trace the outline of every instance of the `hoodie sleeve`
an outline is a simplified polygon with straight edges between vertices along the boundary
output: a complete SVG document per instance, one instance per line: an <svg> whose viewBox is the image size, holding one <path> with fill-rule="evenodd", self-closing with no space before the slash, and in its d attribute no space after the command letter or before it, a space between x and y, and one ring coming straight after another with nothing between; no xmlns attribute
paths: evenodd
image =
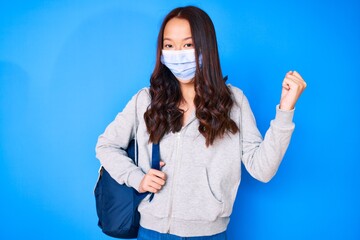
<svg viewBox="0 0 360 240"><path fill-rule="evenodd" d="M118 113L116 117L106 128L104 132L99 137L96 146L96 156L100 161L101 165L106 169L112 178L116 180L120 184L125 184L134 188L138 191L140 183L145 174L140 167L136 166L133 162L127 155L126 150L130 141L135 137L136 126L135 121L136 111L136 102L140 100L141 91L138 94L134 95L123 110L122 112Z"/></svg>
<svg viewBox="0 0 360 240"><path fill-rule="evenodd" d="M264 140L257 127L255 118L245 95L241 93L242 97L241 102L241 109L240 134L242 142L242 161L249 174L256 179L263 182L269 182L276 173L288 147L295 125L292 120L293 120L294 110L288 111L279 110L279 105L276 106L276 111L275 118L270 122L270 126L265 135Z"/></svg>

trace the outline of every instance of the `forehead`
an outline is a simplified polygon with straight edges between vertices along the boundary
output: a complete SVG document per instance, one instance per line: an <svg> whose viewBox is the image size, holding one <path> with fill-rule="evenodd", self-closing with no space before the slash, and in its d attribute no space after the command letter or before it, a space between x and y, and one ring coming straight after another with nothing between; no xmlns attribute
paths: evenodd
<svg viewBox="0 0 360 240"><path fill-rule="evenodd" d="M164 34L163 38L166 39L165 38L174 40L187 38L192 36L191 33L191 29L188 20L184 19L176 18L172 18L172 19L168 21L166 25L165 24Z"/></svg>

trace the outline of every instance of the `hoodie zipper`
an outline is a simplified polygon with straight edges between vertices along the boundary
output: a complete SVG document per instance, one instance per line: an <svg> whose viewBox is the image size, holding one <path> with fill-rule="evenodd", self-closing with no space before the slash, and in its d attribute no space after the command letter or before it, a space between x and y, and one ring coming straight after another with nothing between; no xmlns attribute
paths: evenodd
<svg viewBox="0 0 360 240"><path fill-rule="evenodd" d="M177 133L177 138L176 136L177 141L176 146L176 160L173 172L173 179L171 188L170 201L168 215L169 223L168 221L167 233L170 233L170 230L172 222L172 215L173 201L174 183L176 180L176 169L180 168L179 167L178 165L180 164L179 150L181 146L181 134L182 130L179 130L181 131Z"/></svg>
<svg viewBox="0 0 360 240"><path fill-rule="evenodd" d="M187 124L184 126L182 128L176 135L177 142L176 143L176 153L175 164L172 177L173 177L173 181L172 183L170 197L170 201L168 215L169 222L168 223L167 229L167 233L170 233L170 231L172 223L173 215L172 217L173 201L173 195L174 189L173 189L175 184L174 184L176 180L176 171L180 166L180 160L179 151L181 148L181 136L184 130L185 129L196 119L195 114L195 112L193 112L191 117Z"/></svg>

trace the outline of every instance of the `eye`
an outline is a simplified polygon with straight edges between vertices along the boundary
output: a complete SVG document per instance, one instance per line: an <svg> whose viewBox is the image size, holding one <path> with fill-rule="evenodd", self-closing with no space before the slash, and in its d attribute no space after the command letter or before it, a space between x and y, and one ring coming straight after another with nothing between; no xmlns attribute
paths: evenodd
<svg viewBox="0 0 360 240"><path fill-rule="evenodd" d="M191 43L187 43L183 46L186 48L192 48L193 46L193 44Z"/></svg>
<svg viewBox="0 0 360 240"><path fill-rule="evenodd" d="M164 44L163 48L165 49L169 49L173 47L173 45L171 44Z"/></svg>

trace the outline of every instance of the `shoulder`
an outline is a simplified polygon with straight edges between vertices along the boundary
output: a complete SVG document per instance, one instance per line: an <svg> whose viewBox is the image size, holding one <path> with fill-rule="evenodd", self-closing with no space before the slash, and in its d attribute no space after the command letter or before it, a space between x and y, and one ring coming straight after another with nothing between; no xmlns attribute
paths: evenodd
<svg viewBox="0 0 360 240"><path fill-rule="evenodd" d="M132 101L135 106L136 112L142 113L146 111L151 102L151 98L149 89L150 88L146 87L141 89L132 97L131 103Z"/></svg>
<svg viewBox="0 0 360 240"><path fill-rule="evenodd" d="M134 97L143 102L143 101L147 101L146 102L151 100L149 87L145 87L141 89L140 89L135 95Z"/></svg>
<svg viewBox="0 0 360 240"><path fill-rule="evenodd" d="M243 92L240 88L230 85L232 84L227 84L227 86L231 93L231 95L235 104L239 106L241 106L243 100L245 96Z"/></svg>
<svg viewBox="0 0 360 240"><path fill-rule="evenodd" d="M128 102L125 108L134 109L140 109L147 108L150 103L151 98L150 97L149 88L142 88L135 94L134 94Z"/></svg>

